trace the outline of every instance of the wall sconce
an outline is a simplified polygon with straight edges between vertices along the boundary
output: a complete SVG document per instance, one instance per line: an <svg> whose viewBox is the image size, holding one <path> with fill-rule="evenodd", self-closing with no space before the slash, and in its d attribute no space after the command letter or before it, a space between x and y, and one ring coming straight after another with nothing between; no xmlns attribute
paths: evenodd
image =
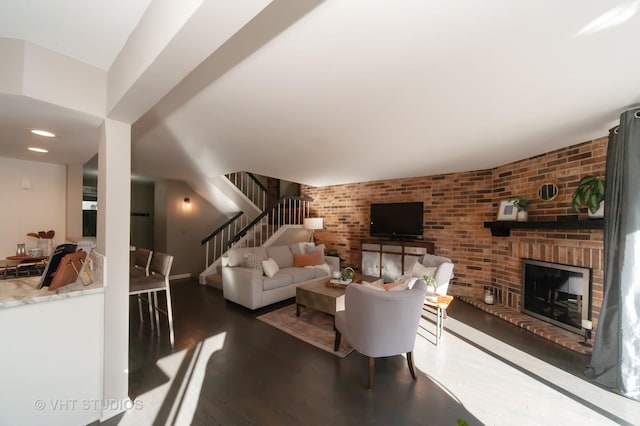
<svg viewBox="0 0 640 426"><path fill-rule="evenodd" d="M315 236L314 234L316 229L323 229L323 218L304 218L303 221L303 225L305 229L311 230L311 235L310 239L313 243L315 240Z"/></svg>
<svg viewBox="0 0 640 426"><path fill-rule="evenodd" d="M188 197L184 197L182 205L182 208L183 212L190 212L192 208L191 199Z"/></svg>

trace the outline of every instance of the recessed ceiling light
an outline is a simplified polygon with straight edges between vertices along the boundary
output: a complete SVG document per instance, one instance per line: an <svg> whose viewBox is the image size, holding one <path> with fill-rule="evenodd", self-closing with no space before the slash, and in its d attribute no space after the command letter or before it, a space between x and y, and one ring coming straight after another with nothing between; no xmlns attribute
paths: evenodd
<svg viewBox="0 0 640 426"><path fill-rule="evenodd" d="M27 148L31 151L41 153L47 153L48 151L48 150L40 148L32 147Z"/></svg>
<svg viewBox="0 0 640 426"><path fill-rule="evenodd" d="M44 130L34 129L33 129L30 131L34 134L41 136L52 138L56 136L55 134Z"/></svg>

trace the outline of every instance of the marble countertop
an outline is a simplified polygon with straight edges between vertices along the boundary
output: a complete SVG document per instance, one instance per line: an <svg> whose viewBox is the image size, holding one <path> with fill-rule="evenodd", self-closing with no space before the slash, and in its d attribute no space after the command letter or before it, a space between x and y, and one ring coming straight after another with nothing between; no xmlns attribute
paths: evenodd
<svg viewBox="0 0 640 426"><path fill-rule="evenodd" d="M29 304L44 302L58 299L74 297L89 294L105 292L101 282L95 280L91 285L84 286L81 281L66 285L50 292L47 286L40 289L36 288L40 280L39 276L12 279L0 280L0 309L7 308ZM90 282L89 277L83 277L84 282Z"/></svg>

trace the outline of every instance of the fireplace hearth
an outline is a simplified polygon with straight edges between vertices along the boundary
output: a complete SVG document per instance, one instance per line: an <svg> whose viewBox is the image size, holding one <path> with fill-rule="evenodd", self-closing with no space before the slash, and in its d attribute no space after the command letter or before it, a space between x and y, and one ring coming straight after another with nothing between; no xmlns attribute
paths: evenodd
<svg viewBox="0 0 640 426"><path fill-rule="evenodd" d="M580 335L584 335L585 331L582 327L583 320L591 320L591 270L587 268L528 259L522 259L522 289L521 308L522 312Z"/></svg>

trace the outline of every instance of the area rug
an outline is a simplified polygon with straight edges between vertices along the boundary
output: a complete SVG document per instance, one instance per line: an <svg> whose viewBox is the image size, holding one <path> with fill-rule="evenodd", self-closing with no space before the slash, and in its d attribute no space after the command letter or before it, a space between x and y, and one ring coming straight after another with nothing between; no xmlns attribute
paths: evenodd
<svg viewBox="0 0 640 426"><path fill-rule="evenodd" d="M301 309L301 317L296 317L296 305L293 304L265 314L256 318L279 329L299 339L342 358L345 357L354 350L342 336L341 343L338 351L333 350L335 335L333 328L333 316L311 309Z"/></svg>

